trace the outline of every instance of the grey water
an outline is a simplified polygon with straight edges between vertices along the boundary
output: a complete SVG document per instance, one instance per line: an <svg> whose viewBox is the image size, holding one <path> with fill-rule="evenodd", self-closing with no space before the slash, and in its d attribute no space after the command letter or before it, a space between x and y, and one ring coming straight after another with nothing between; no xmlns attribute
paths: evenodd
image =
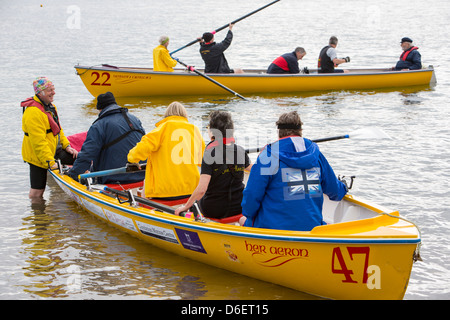
<svg viewBox="0 0 450 320"><path fill-rule="evenodd" d="M66 136L87 130L96 117L95 98L89 94L72 67L77 64L92 66L104 63L120 66L151 67L153 50L159 36L165 34L171 38L169 50L175 50L194 39L270 2L259 0L200 1L196 0L149 1L139 0L60 1L0 0L1 87L0 106L4 113L0 120L2 139L0 153L0 299L258 299L315 299L306 294L211 267L165 252L104 224L82 210L49 179L43 203L32 204L28 198L29 182L28 167L21 159L22 130L20 102L33 94L32 81L39 76L47 76L54 82L56 89L55 101ZM351 57L348 68L381 68L394 66L401 52L400 38L410 36L421 51L423 66L434 65L438 84L433 87L384 90L321 92L292 95L252 95L249 103L231 96L121 98L118 103L140 118L147 131L152 129L170 102L178 100L186 106L190 120L204 130L209 112L217 109L230 111L235 122L237 142L247 147L256 147L276 139L275 121L281 113L297 109L304 123L304 136L312 139L346 134L362 128L379 127L393 139L349 139L323 143L319 146L338 175L357 176L351 193L376 204L395 210L419 226L423 237L421 252L423 260L414 264L405 300L450 299L450 261L449 234L450 220L446 203L450 195L450 132L448 128L450 92L450 77L445 68L450 62L444 39L450 15L450 2L443 0L376 1L283 0L233 26L234 40L226 55L231 68L266 68L274 58L299 46L306 48L307 55L300 63L300 67L316 68L318 53L332 35L339 37L338 54ZM181 60L197 67L204 67L196 45L176 53ZM226 35L223 30L215 36L219 40Z"/></svg>

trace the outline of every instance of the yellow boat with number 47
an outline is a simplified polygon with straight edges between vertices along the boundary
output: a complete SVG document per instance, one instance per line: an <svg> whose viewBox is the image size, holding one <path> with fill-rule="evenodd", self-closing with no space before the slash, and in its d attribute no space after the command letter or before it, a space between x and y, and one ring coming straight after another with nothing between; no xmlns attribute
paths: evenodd
<svg viewBox="0 0 450 320"><path fill-rule="evenodd" d="M273 93L294 93L337 90L365 90L399 88L407 88L417 86L432 86L436 81L434 70L431 66L422 70L399 71L393 71L389 69L353 69L348 73L318 74L316 70L311 70L309 74L268 74L263 70L247 70L242 74L208 74L207 76L233 91L243 95ZM164 96L204 96L229 94L222 87L195 73L185 69L177 69L173 72L157 72L150 68L118 67L104 64L97 66L75 66L76 72L80 77L88 91L95 97L108 91L112 92L115 97Z"/></svg>
<svg viewBox="0 0 450 320"><path fill-rule="evenodd" d="M63 169L50 171L52 176L65 193L87 211L107 223L162 249L210 265L321 297L333 299L402 299L407 288L414 260L420 259L419 249L421 242L420 232L416 225L399 216L398 212L375 206L349 195L339 202L331 201L325 197L323 214L326 225L319 226L308 232L278 230L243 227L229 221L210 220L200 215L190 218L173 215L173 210L138 196L140 185L123 185L119 187L99 185L82 185L63 173Z"/></svg>

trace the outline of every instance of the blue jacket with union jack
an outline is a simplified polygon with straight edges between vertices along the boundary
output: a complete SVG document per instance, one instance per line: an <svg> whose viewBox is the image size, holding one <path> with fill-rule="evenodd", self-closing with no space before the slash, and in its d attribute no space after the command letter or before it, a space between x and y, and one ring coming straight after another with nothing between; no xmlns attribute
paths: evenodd
<svg viewBox="0 0 450 320"><path fill-rule="evenodd" d="M242 207L242 214L247 217L245 226L264 228L288 230L309 231L315 227L324 224L322 214L323 194L327 195L331 200L340 201L347 192L346 186L338 180L333 170L326 159L320 151L317 144L307 139L297 136L283 138L269 145L261 152L252 168L243 196Z"/></svg>

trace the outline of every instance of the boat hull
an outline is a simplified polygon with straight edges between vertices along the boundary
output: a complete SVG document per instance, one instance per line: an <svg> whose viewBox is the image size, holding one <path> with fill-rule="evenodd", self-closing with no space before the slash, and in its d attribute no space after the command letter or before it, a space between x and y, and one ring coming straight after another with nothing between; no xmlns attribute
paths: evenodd
<svg viewBox="0 0 450 320"><path fill-rule="evenodd" d="M287 74L279 75L267 74L261 70L250 70L243 74L209 74L208 76L239 94L292 93L337 90L365 90L419 86L427 86L436 82L433 68L410 71L395 71L380 69L353 70L347 74ZM141 68L123 68L108 66L92 67L74 66L77 72L89 92L95 97L109 90L117 97L162 96L195 96L228 95L227 91L210 81L194 73L176 69L175 72L155 72L151 69Z"/></svg>
<svg viewBox="0 0 450 320"><path fill-rule="evenodd" d="M59 186L84 209L100 219L128 233L163 249L188 258L244 275L284 286L321 297L335 299L402 299L405 293L413 263L413 256L420 239L413 226L394 218L377 214L382 209L374 209L346 195L346 202L352 204L348 207L357 210L352 214L360 214L364 211L373 211L373 217L357 221L343 221L341 214L343 202L338 204L332 204L334 218L342 222L331 225L317 227L310 232L301 232L250 228L223 224L210 221L204 222L177 216L140 207L134 207L127 203L119 203L116 199L98 192L89 190L69 177L60 174L56 171L50 171Z"/></svg>

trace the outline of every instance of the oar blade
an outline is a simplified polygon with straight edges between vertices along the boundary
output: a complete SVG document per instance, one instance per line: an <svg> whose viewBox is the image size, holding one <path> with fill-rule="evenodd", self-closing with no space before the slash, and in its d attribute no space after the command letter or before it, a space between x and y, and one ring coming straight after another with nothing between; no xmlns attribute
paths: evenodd
<svg viewBox="0 0 450 320"><path fill-rule="evenodd" d="M375 127L366 127L354 131L349 134L349 138L354 139L392 139L388 134L379 128Z"/></svg>

